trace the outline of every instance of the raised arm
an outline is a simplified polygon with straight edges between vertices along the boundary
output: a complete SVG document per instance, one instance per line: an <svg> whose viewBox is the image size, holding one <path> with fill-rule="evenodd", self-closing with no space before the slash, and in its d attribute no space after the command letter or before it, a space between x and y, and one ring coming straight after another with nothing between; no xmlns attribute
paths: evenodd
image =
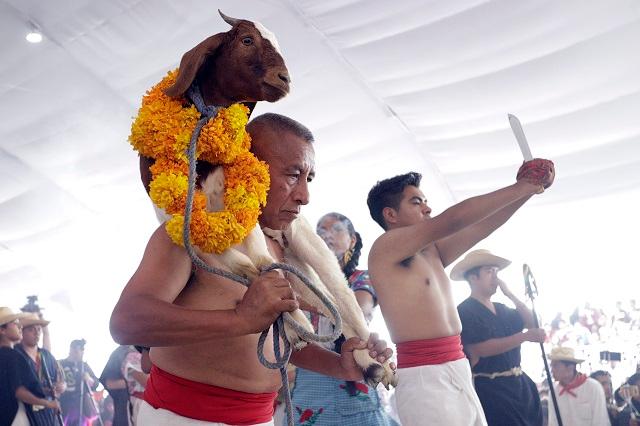
<svg viewBox="0 0 640 426"><path fill-rule="evenodd" d="M478 243L487 237L506 222L527 201L531 198L532 194L521 198L507 205L488 217L454 234L436 242L437 247L444 267L448 266Z"/></svg>
<svg viewBox="0 0 640 426"><path fill-rule="evenodd" d="M514 184L490 193L470 198L451 207L436 217L422 221L414 225L391 230L382 235L373 245L370 254L370 263L396 264L414 255L428 245L444 239L495 214L506 206L528 197L540 191L541 187L522 180Z"/></svg>
<svg viewBox="0 0 640 426"><path fill-rule="evenodd" d="M281 311L292 311L298 307L288 282L273 272L262 275L255 280L235 309L219 310L200 310L190 309L173 304L173 302L186 285L191 273L191 262L184 249L172 243L163 228L158 228L151 238L139 267L123 291L111 317L110 328L115 341L121 344L133 344L150 347L157 346L172 346L193 343L224 336L237 336L259 332L274 321Z"/></svg>

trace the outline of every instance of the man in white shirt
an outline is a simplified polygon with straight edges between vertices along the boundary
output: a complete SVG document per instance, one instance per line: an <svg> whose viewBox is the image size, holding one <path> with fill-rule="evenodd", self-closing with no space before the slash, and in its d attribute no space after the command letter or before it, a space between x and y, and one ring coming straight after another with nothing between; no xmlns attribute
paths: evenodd
<svg viewBox="0 0 640 426"><path fill-rule="evenodd" d="M577 371L576 365L585 360L576 358L574 349L565 347L555 347L551 352L548 357L551 362L552 375L556 381L555 390L561 418L564 426L610 426L605 397L603 389L599 382ZM549 403L549 426L557 426L558 422L556 418L553 401Z"/></svg>

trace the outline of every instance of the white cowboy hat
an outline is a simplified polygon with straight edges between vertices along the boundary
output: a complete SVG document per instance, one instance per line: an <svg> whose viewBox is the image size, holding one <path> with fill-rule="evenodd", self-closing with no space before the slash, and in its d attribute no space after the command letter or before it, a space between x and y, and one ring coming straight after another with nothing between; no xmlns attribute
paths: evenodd
<svg viewBox="0 0 640 426"><path fill-rule="evenodd" d="M464 281L465 279L464 274L471 269L480 266L496 266L500 271L511 264L511 261L501 257L492 254L489 250L479 249L470 252L459 262L453 267L450 274L450 278L455 281Z"/></svg>
<svg viewBox="0 0 640 426"><path fill-rule="evenodd" d="M20 322L23 328L26 327L33 325L37 325L44 326L48 325L51 322L40 318L37 313L25 313L23 317L21 317Z"/></svg>
<svg viewBox="0 0 640 426"><path fill-rule="evenodd" d="M3 325L11 322L17 319L19 319L23 318L27 315L23 313L15 313L8 307L0 307L0 325Z"/></svg>
<svg viewBox="0 0 640 426"><path fill-rule="evenodd" d="M575 354L575 350L573 348L565 347L556 347L551 350L551 352L548 356L549 360L554 361L554 360L561 361L566 361L578 364L583 362L585 359L576 358Z"/></svg>

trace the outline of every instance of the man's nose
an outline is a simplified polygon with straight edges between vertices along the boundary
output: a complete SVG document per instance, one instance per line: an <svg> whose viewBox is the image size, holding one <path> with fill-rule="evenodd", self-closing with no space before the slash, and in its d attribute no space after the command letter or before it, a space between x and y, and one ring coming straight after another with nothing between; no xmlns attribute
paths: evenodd
<svg viewBox="0 0 640 426"><path fill-rule="evenodd" d="M298 203L302 205L308 205L310 196L309 192L308 183L306 180L301 180L298 184L295 191L294 196L294 200Z"/></svg>

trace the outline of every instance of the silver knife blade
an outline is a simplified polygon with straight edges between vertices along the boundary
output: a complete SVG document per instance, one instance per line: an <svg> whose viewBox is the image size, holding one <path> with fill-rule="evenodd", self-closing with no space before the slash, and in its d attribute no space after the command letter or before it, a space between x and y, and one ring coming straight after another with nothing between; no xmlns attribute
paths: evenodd
<svg viewBox="0 0 640 426"><path fill-rule="evenodd" d="M522 126L518 118L514 115L508 114L509 123L515 136L522 154L525 161L529 161L533 159L533 157L526 138L523 131Z"/></svg>

